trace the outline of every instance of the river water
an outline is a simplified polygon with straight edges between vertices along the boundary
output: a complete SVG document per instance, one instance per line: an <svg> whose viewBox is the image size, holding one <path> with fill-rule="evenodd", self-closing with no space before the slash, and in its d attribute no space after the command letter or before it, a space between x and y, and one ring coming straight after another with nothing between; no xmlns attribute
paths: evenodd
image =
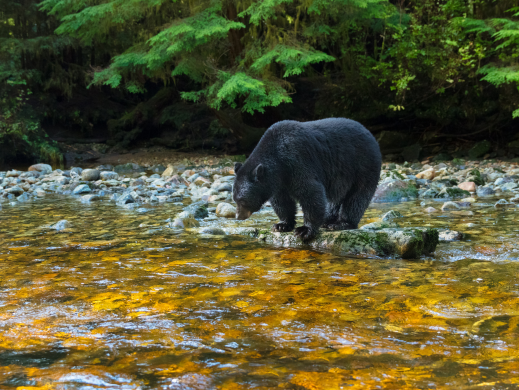
<svg viewBox="0 0 519 390"><path fill-rule="evenodd" d="M45 200L14 205L3 203L0 216L0 387L7 389L255 389L279 388L296 389L510 389L519 387L519 268L517 235L519 208L497 210L492 206L496 198L471 206L472 215L440 213L427 216L419 202L372 205L362 223L370 222L392 208L405 214L400 226L434 226L467 232L465 241L440 244L434 257L410 261L337 256L310 250L269 247L241 237L202 236L163 228L166 219L180 211L182 206L169 204L149 208L146 212L123 209L107 201L85 206L72 197L49 196ZM56 232L44 227L65 218L73 225L68 231ZM244 222L240 226L268 225L275 218L263 215ZM442 206L430 200L429 205Z"/></svg>

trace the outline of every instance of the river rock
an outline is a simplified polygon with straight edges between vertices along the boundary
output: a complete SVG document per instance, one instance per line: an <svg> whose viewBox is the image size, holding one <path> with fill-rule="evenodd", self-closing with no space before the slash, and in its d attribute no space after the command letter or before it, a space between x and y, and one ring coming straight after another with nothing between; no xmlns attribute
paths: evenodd
<svg viewBox="0 0 519 390"><path fill-rule="evenodd" d="M26 202L30 200L30 198L28 194L26 193L24 193L22 194L16 198L18 202Z"/></svg>
<svg viewBox="0 0 519 390"><path fill-rule="evenodd" d="M517 196L511 199L510 198L510 202L517 204L519 204L519 196Z"/></svg>
<svg viewBox="0 0 519 390"><path fill-rule="evenodd" d="M202 228L199 232L200 234L215 235L224 235L226 234L224 230L222 228L214 227L204 227L206 228Z"/></svg>
<svg viewBox="0 0 519 390"><path fill-rule="evenodd" d="M172 165L168 165L168 167L162 172L162 176L164 179L169 178L174 175L176 171L174 167Z"/></svg>
<svg viewBox="0 0 519 390"><path fill-rule="evenodd" d="M511 203L504 199L501 199L493 205L495 206L493 207L498 208L502 208L515 206L515 204L513 203Z"/></svg>
<svg viewBox="0 0 519 390"><path fill-rule="evenodd" d="M50 165L46 164L37 164L30 166L28 169L28 171L33 171L40 172L43 174L48 174L52 172L52 168Z"/></svg>
<svg viewBox="0 0 519 390"><path fill-rule="evenodd" d="M128 204L135 203L135 200L133 196L129 193L125 193L123 194L117 198L116 203L121 206Z"/></svg>
<svg viewBox="0 0 519 390"><path fill-rule="evenodd" d="M425 212L430 213L436 213L439 211L435 208L433 207L429 207L425 209Z"/></svg>
<svg viewBox="0 0 519 390"><path fill-rule="evenodd" d="M165 226L172 228L180 229L195 228L200 226L200 223L195 219L191 217L186 217L188 218L177 218L172 222L169 223Z"/></svg>
<svg viewBox="0 0 519 390"><path fill-rule="evenodd" d="M71 228L71 226L72 226L70 222L66 220L60 220L54 224L49 226L49 228L58 231L62 231Z"/></svg>
<svg viewBox="0 0 519 390"><path fill-rule="evenodd" d="M24 191L21 187L17 186L13 186L13 187L7 189L7 193L13 194L15 196L19 196L24 193Z"/></svg>
<svg viewBox="0 0 519 390"><path fill-rule="evenodd" d="M184 207L184 211L188 213L193 217L197 219L202 219L208 216L208 212L207 209L208 205L207 202L203 201L199 201L194 203L193 203L185 208Z"/></svg>
<svg viewBox="0 0 519 390"><path fill-rule="evenodd" d="M436 198L445 199L458 198L462 198L470 196L469 192L456 187L445 187L435 196Z"/></svg>
<svg viewBox="0 0 519 390"><path fill-rule="evenodd" d="M399 212L394 210L390 210L390 211L383 215L382 217L382 221L389 221L396 218L403 218L404 216Z"/></svg>
<svg viewBox="0 0 519 390"><path fill-rule="evenodd" d="M454 241L460 241L463 237L463 233L457 231L451 230L440 230L439 233L439 241L445 241L449 242Z"/></svg>
<svg viewBox="0 0 519 390"><path fill-rule="evenodd" d="M458 188L470 192L476 192L476 188L477 188L476 184L473 182L463 182L458 185Z"/></svg>
<svg viewBox="0 0 519 390"><path fill-rule="evenodd" d="M362 230L379 230L389 228L395 228L399 227L397 223L393 222L385 221L376 221L378 222L373 222L362 226L362 227L359 228Z"/></svg>
<svg viewBox="0 0 519 390"><path fill-rule="evenodd" d="M46 194L46 192L41 188L37 188L34 192L37 197L44 197Z"/></svg>
<svg viewBox="0 0 519 390"><path fill-rule="evenodd" d="M434 168L430 168L430 169L425 170L417 174L416 177L417 179L421 179L432 180L435 176L435 172Z"/></svg>
<svg viewBox="0 0 519 390"><path fill-rule="evenodd" d="M393 228L374 231L357 229L344 231L322 232L308 245L316 249L327 250L342 255L362 254L372 256L394 256L406 259L412 259L433 253L439 241L437 229L427 228ZM257 233L258 239L271 244L289 247L299 247L305 245L292 233L282 233L263 230Z"/></svg>
<svg viewBox="0 0 519 390"><path fill-rule="evenodd" d="M117 172L111 171L101 171L100 173L100 177L102 181L118 180L119 178L119 176Z"/></svg>
<svg viewBox="0 0 519 390"><path fill-rule="evenodd" d="M236 208L232 205L228 203L219 203L216 209L216 215L220 217L229 218L235 218L236 214Z"/></svg>
<svg viewBox="0 0 519 390"><path fill-rule="evenodd" d="M495 192L493 188L484 186L486 187L478 187L476 191L477 196L480 197L491 196L495 195Z"/></svg>
<svg viewBox="0 0 519 390"><path fill-rule="evenodd" d="M460 207L457 203L449 201L444 203L441 209L442 211L459 210L460 208Z"/></svg>
<svg viewBox="0 0 519 390"><path fill-rule="evenodd" d="M86 193L91 192L91 190L89 186L85 184L80 184L73 189L72 194L74 195Z"/></svg>
<svg viewBox="0 0 519 390"><path fill-rule="evenodd" d="M228 192L232 192L233 189L231 183L227 182L222 182L224 183L219 183L215 188L216 191L218 192L222 192L226 191Z"/></svg>
<svg viewBox="0 0 519 390"><path fill-rule="evenodd" d="M394 202L402 200L402 198L415 198L418 196L418 192L415 186L408 182L401 180L388 180L390 181L383 182L378 186L372 200L374 202Z"/></svg>
<svg viewBox="0 0 519 390"><path fill-rule="evenodd" d="M81 175L81 179L85 181L94 181L99 180L100 176L100 172L96 169L86 169L82 171Z"/></svg>
<svg viewBox="0 0 519 390"><path fill-rule="evenodd" d="M85 195L81 197L81 202L84 203L89 203L94 201L98 201L102 199L100 196L93 194L88 194L90 195Z"/></svg>

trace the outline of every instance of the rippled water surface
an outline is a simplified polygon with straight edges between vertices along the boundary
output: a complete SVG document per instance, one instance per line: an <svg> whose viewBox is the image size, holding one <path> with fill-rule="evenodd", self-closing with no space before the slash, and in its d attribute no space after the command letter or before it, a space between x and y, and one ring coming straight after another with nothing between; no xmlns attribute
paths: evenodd
<svg viewBox="0 0 519 390"><path fill-rule="evenodd" d="M345 258L309 250L268 247L238 236L200 236L161 228L182 206L161 205L144 212L122 209L107 201L87 206L70 197L49 197L43 201L15 205L3 204L0 214L0 384L2 388L83 389L338 389L342 388L383 389L511 389L519 387L519 269L517 231L518 209L497 210L481 203L471 207L472 216L441 213L425 216L418 202L371 206L363 222L370 222L392 208L405 214L402 226L429 226L448 227L469 233L465 242L440 244L434 257L412 261L388 259ZM43 227L65 218L73 224L70 230L57 233ZM274 216L265 214L241 225L273 223Z"/></svg>

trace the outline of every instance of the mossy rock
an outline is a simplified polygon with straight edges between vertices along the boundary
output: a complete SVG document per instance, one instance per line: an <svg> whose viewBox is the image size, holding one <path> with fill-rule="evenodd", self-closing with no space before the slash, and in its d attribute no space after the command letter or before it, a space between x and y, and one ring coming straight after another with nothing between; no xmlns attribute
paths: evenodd
<svg viewBox="0 0 519 390"><path fill-rule="evenodd" d="M472 159L477 159L483 157L483 156L491 151L491 145L489 141L488 140L484 140L475 144L468 152L468 157Z"/></svg>
<svg viewBox="0 0 519 390"><path fill-rule="evenodd" d="M310 244L304 244L292 233L282 233L265 230L258 230L253 234L249 229L244 235L252 236L266 243L287 247L300 247L309 246L321 250L327 250L340 255L365 255L370 256L393 257L407 259L414 259L433 253L439 241L439 234L437 229L429 228L384 228L376 231L359 229L353 230L326 232L322 231Z"/></svg>
<svg viewBox="0 0 519 390"><path fill-rule="evenodd" d="M446 187L441 190L434 198L447 199L461 198L470 197L470 192L463 190L457 187Z"/></svg>

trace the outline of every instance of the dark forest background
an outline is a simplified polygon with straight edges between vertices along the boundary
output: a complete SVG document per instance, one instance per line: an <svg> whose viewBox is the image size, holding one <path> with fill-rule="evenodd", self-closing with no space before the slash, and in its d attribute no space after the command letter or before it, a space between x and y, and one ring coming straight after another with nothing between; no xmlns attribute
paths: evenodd
<svg viewBox="0 0 519 390"><path fill-rule="evenodd" d="M377 135L386 153L399 152L407 145L416 158L423 146L449 157L464 156L476 141L490 141L485 150L499 156L512 157L519 153L518 126L519 108L519 1L505 0L283 0L1 0L0 5L0 159L7 161L19 159L60 162L62 155L57 141L88 140L105 144L115 152L145 143L183 150L214 149L229 153L248 152L270 124L283 119L308 120L337 116L357 119Z"/></svg>

